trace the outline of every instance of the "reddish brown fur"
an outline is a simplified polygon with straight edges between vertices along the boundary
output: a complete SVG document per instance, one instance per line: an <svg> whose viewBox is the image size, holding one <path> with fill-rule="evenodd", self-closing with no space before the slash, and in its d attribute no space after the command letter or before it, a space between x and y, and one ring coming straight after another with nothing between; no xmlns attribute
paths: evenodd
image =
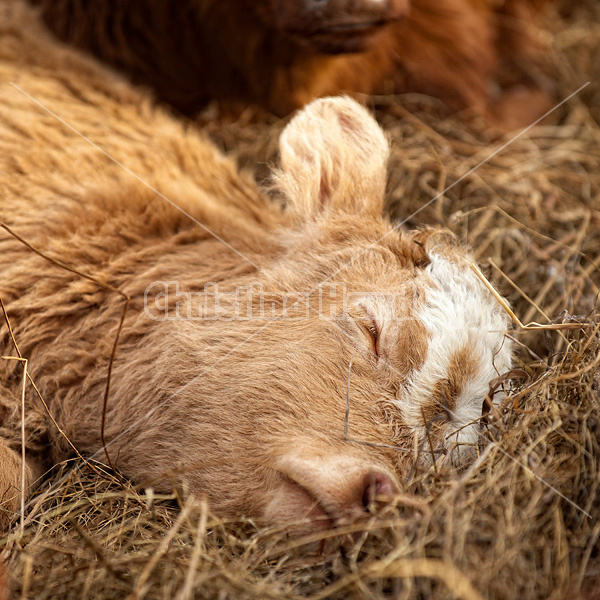
<svg viewBox="0 0 600 600"><path fill-rule="evenodd" d="M501 64L511 64L511 83L527 83L523 70L517 66L521 57L531 54L531 35L534 0L505 0L496 11L487 0L412 0L406 17L384 27L357 53L327 54L310 36L292 35L280 25L281 18L294 19L285 12L300 4L282 1L214 0L148 0L135 4L112 0L101 0L91 3L80 0L33 0L41 5L46 22L61 38L89 51L131 76L134 81L151 87L160 98L185 113L193 114L213 98L232 109L253 104L283 116L317 97L345 92L370 94L415 91L439 96L452 109L471 108L480 113L492 116L497 94L495 78ZM529 105L529 111L512 120L526 121L535 116L546 104L543 97L533 93L527 102L503 100L500 118L510 119L515 106Z"/></svg>

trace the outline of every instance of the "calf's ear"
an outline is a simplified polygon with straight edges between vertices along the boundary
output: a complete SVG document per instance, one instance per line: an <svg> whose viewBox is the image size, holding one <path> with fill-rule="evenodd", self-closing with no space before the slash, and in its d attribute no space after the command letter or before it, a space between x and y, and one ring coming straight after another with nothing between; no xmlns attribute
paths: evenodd
<svg viewBox="0 0 600 600"><path fill-rule="evenodd" d="M281 134L280 140L281 170L275 174L276 187L284 194L288 204L288 210L299 220L312 220L323 214L327 215L336 212L359 213L381 216L383 208L389 147L385 134L368 111L355 101L347 97L330 97L316 100L310 103L293 118Z"/></svg>

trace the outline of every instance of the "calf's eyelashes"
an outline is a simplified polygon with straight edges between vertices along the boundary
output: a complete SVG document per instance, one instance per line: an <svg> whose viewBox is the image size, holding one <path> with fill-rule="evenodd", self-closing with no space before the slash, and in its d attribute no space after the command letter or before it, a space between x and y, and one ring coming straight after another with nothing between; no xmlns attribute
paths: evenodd
<svg viewBox="0 0 600 600"><path fill-rule="evenodd" d="M348 311L350 317L356 324L365 337L365 343L367 350L373 354L377 358L379 358L379 341L380 327L374 315L362 302L352 307Z"/></svg>

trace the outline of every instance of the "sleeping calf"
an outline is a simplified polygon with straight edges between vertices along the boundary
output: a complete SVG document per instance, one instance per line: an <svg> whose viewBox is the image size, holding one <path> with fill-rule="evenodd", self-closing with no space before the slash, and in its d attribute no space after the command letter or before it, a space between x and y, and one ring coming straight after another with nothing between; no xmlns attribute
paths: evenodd
<svg viewBox="0 0 600 600"><path fill-rule="evenodd" d="M370 505L394 497L419 454L426 460L459 457L478 442L483 401L490 381L511 367L505 315L469 267L472 255L444 230L405 230L382 217L389 147L385 135L366 110L346 97L313 101L290 122L280 138L281 170L274 173L275 186L284 203L271 201L207 141L151 105L146 98L90 61L52 42L21 3L0 1L0 77L17 85L0 87L0 220L11 230L0 229L0 292L13 333L4 318L0 325L0 356L17 356L13 337L60 431L50 420L30 383L26 389L26 486L74 451L104 459L101 430L107 368L124 304L118 289L130 298L113 367L105 421L106 449L112 463L131 479L163 491L185 484L195 495L205 495L218 515L244 515L286 522L308 517L312 527L324 527L361 516ZM21 362L0 359L0 494L4 527L17 509L21 486Z"/></svg>

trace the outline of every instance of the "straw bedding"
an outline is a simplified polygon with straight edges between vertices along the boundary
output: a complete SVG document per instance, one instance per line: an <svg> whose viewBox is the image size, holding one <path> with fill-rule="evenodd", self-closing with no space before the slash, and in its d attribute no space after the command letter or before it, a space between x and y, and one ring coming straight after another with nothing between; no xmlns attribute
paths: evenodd
<svg viewBox="0 0 600 600"><path fill-rule="evenodd" d="M343 550L335 544L336 531L292 541L281 528L262 528L243 519L228 523L212 515L202 499L182 495L156 496L107 473L103 479L80 465L62 464L42 487L21 531L19 524L0 545L9 573L11 596L37 598L280 598L517 599L600 598L600 86L600 3L588 0L546 13L548 72L539 76L555 82L560 100L588 81L593 82L537 126L507 146L414 216L409 216L497 150L512 136L492 141L476 122L441 117L436 100L412 96L374 99L378 116L393 141L388 207L393 216L410 224L446 224L472 245L488 277L508 297L521 323L579 323L581 327L554 331L527 331L518 327L510 334L518 340L520 379L501 407L488 413L488 441L476 461L463 471L443 470L434 464L416 469L399 500L376 519L355 526L356 542ZM217 124L206 114L200 123L223 149L234 152L262 178L276 158L276 141L283 122ZM307 543L327 539L322 553Z"/></svg>

